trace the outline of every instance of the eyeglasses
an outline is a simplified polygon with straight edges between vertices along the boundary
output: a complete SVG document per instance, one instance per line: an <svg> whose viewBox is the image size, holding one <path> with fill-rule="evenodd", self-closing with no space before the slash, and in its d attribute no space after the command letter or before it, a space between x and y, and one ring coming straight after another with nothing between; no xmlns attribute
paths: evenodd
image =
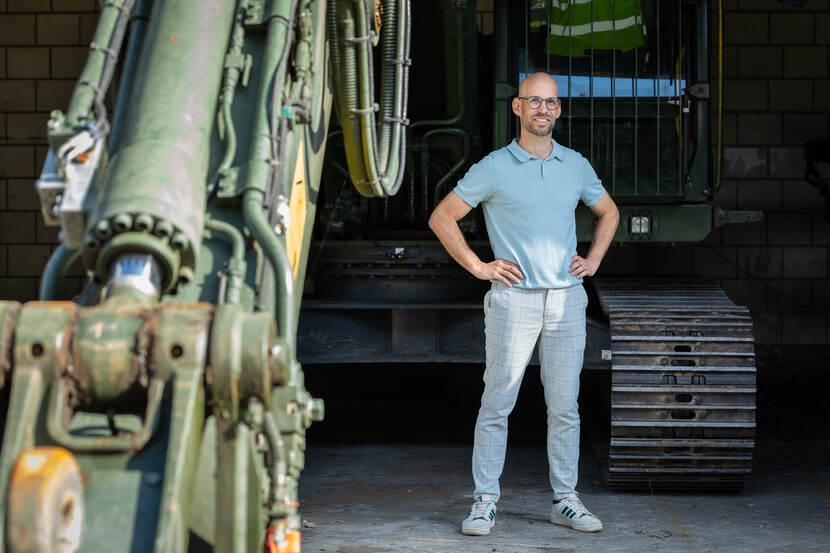
<svg viewBox="0 0 830 553"><path fill-rule="evenodd" d="M543 99L537 96L532 96L530 97L517 97L518 99L527 101L528 105L531 109L539 109L544 101L546 107L550 110L557 108L561 103L560 98L556 98L554 97Z"/></svg>

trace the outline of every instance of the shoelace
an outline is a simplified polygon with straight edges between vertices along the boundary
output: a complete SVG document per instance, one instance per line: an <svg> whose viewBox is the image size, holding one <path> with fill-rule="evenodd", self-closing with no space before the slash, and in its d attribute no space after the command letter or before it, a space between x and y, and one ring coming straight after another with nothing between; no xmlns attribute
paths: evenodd
<svg viewBox="0 0 830 553"><path fill-rule="evenodd" d="M480 517L485 518L488 512L493 504L493 502L475 502L472 507L470 517L474 519Z"/></svg>
<svg viewBox="0 0 830 553"><path fill-rule="evenodd" d="M570 495L563 499L560 504L568 507L576 513L575 517L579 518L583 516L594 516L581 502L575 495Z"/></svg>

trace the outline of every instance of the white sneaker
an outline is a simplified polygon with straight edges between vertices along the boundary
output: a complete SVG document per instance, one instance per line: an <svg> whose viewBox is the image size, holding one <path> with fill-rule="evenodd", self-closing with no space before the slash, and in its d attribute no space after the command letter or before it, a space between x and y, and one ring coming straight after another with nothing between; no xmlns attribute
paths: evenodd
<svg viewBox="0 0 830 553"><path fill-rule="evenodd" d="M496 513L496 504L489 495L482 495L477 497L475 502L472 506L469 514L462 522L461 534L480 536L489 534L493 526Z"/></svg>
<svg viewBox="0 0 830 553"><path fill-rule="evenodd" d="M602 530L603 526L600 520L583 506L576 494L570 494L565 498L552 504L551 522L557 524L566 525L576 530L586 532L596 532Z"/></svg>

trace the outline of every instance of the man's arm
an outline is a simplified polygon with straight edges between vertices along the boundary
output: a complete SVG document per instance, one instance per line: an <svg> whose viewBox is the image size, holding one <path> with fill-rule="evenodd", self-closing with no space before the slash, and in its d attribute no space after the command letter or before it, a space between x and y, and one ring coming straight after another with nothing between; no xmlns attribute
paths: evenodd
<svg viewBox="0 0 830 553"><path fill-rule="evenodd" d="M457 222L473 209L452 190L439 204L433 212L429 220L429 225L449 254L464 268L477 278L484 280L499 280L510 288L513 283L519 283L524 276L519 266L515 264L502 259L497 259L489 263L482 262L465 241Z"/></svg>
<svg viewBox="0 0 830 553"><path fill-rule="evenodd" d="M581 278L594 276L612 241L619 222L619 211L607 191L598 202L589 208L598 218L592 242L587 255L584 259L578 255L572 256L569 272L574 277Z"/></svg>

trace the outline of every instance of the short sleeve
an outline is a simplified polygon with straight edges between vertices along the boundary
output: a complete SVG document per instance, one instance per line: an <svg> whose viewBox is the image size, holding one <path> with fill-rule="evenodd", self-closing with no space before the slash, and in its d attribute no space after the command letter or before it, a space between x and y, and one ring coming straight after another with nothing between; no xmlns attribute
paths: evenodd
<svg viewBox="0 0 830 553"><path fill-rule="evenodd" d="M480 203L486 201L490 196L494 187L495 181L494 175L495 161L490 154L470 168L463 178L458 181L454 191L461 199L469 205L474 208Z"/></svg>
<svg viewBox="0 0 830 553"><path fill-rule="evenodd" d="M586 206L593 206L601 199L606 192L601 182L588 160L582 157L582 177L583 185L580 198Z"/></svg>

